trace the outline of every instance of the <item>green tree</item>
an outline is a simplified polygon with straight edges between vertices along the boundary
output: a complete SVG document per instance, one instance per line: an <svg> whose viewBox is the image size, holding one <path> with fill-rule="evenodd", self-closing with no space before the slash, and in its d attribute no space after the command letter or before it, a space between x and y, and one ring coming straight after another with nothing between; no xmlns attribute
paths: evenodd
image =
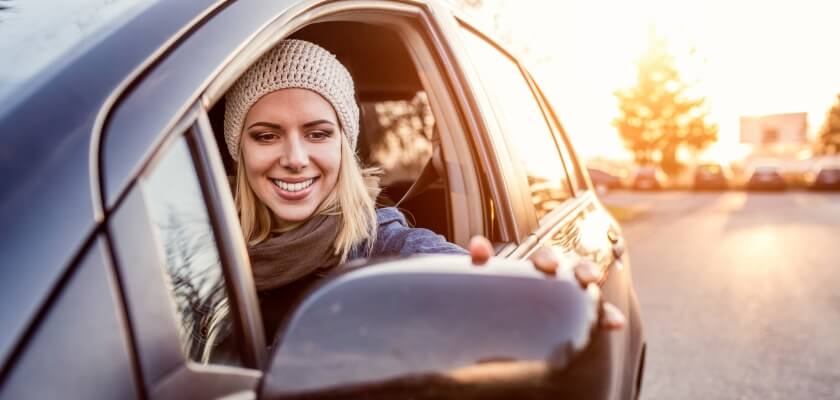
<svg viewBox="0 0 840 400"><path fill-rule="evenodd" d="M636 86L614 92L619 102L620 115L612 122L617 128L626 148L632 152L637 163L643 165L659 165L669 176L678 173L682 168L677 156L682 147L695 153L704 149L717 140L718 127L706 121L707 113L704 98L692 98L689 94L690 85L682 80L675 64L674 57L669 53L665 39L651 31L649 36L648 47L637 64L637 79Z"/></svg>
<svg viewBox="0 0 840 400"><path fill-rule="evenodd" d="M840 153L840 94L838 94L836 102L827 113L825 121L822 126L818 135L818 152L825 154L835 154Z"/></svg>

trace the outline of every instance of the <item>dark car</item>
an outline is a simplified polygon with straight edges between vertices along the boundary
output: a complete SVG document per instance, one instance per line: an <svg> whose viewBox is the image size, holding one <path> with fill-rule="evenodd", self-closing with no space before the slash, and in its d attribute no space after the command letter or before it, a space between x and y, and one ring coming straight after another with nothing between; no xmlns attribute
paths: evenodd
<svg viewBox="0 0 840 400"><path fill-rule="evenodd" d="M840 190L840 167L822 167L816 173L809 187L813 190L824 190L828 191L835 190Z"/></svg>
<svg viewBox="0 0 840 400"><path fill-rule="evenodd" d="M662 189L662 180L660 172L654 167L648 166L642 166L637 170L633 178L631 187L636 190L658 190Z"/></svg>
<svg viewBox="0 0 840 400"><path fill-rule="evenodd" d="M728 178L723 168L718 164L701 164L695 169L694 178L694 190L725 190L728 186Z"/></svg>
<svg viewBox="0 0 840 400"><path fill-rule="evenodd" d="M783 191L787 189L787 183L777 167L771 166L763 166L755 168L746 184L747 190L758 191Z"/></svg>
<svg viewBox="0 0 840 400"><path fill-rule="evenodd" d="M443 3L418 1L196 1L90 2L69 12L17 2L0 11L0 38L29 38L3 55L15 54L15 62L0 63L0 176L6 188L0 193L2 267L0 285L0 399L261 398L554 398L630 399L638 397L643 370L645 342L623 232L599 202L551 106L522 64ZM276 332L266 332L245 243L229 185L232 163L221 150L225 91L262 54L288 36L313 41L333 52L354 76L363 116L359 158L383 168L383 201L396 201L415 222L464 247L478 233L493 241L497 257L485 268L474 268L465 256L433 256L371 261L330 277L303 297ZM566 269L547 277L523 260L543 245L553 247L567 261L589 261L606 273L599 286L582 289ZM617 333L598 329L601 300L616 305L629 320ZM49 39L36 45L32 35Z"/></svg>
<svg viewBox="0 0 840 400"><path fill-rule="evenodd" d="M587 168L591 182L597 192L604 193L610 190L620 189L622 185L621 179L619 177L602 170L594 168Z"/></svg>

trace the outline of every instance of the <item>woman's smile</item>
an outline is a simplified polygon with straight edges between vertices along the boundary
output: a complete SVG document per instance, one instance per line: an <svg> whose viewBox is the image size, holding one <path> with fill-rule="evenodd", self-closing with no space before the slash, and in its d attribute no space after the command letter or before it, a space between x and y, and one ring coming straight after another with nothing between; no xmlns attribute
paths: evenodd
<svg viewBox="0 0 840 400"><path fill-rule="evenodd" d="M272 183L274 184L276 193L283 198L291 201L303 199L312 192L314 184L315 184L319 177L314 177L301 180L301 178L271 179Z"/></svg>

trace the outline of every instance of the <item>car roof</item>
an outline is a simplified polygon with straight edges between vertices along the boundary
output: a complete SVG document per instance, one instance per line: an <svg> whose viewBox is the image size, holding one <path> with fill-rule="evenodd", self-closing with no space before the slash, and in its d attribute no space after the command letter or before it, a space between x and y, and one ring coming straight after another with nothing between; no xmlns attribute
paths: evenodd
<svg viewBox="0 0 840 400"><path fill-rule="evenodd" d="M70 2L16 2L2 3L0 11L0 53L6 58L15 62L0 63L0 99L3 103L16 96L35 76L42 75L52 69L60 68L76 54L83 52L84 47L90 43L95 42L97 37L144 9L142 0L132 0L107 2L100 0L77 0ZM147 6L153 3L145 2Z"/></svg>
<svg viewBox="0 0 840 400"><path fill-rule="evenodd" d="M82 3L105 8L98 12L108 14L96 29L86 30L67 42L46 42L42 51L55 43L60 55L33 60L33 73L16 75L14 82L7 77L0 95L0 177L5 187L0 193L0 250L4 258L4 266L0 271L0 364L4 366L15 345L84 245L92 239L102 219L94 206L100 203L93 186L98 184L96 154L90 154L98 147L96 133L103 123L101 114L127 84L127 78L146 67L192 25L200 22L200 17L221 4L214 0L150 3L141 8L113 9L115 2L86 0ZM0 22L14 13L27 13L31 2L11 2L10 9L0 10ZM67 23L79 23L71 18ZM1 73L10 74L10 68Z"/></svg>

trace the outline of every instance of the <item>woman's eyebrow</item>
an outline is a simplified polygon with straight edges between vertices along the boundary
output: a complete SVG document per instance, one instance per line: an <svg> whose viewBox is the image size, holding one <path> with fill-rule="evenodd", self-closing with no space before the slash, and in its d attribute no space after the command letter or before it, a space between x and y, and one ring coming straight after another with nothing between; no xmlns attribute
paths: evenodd
<svg viewBox="0 0 840 400"><path fill-rule="evenodd" d="M254 127L260 126L278 130L283 130L283 127L279 125L268 122L264 122L260 121L261 122L256 122L250 125L247 129L250 129Z"/></svg>
<svg viewBox="0 0 840 400"><path fill-rule="evenodd" d="M322 119L318 120L312 121L306 123L301 126L305 127L309 127L326 123L326 124L335 125L332 121Z"/></svg>

